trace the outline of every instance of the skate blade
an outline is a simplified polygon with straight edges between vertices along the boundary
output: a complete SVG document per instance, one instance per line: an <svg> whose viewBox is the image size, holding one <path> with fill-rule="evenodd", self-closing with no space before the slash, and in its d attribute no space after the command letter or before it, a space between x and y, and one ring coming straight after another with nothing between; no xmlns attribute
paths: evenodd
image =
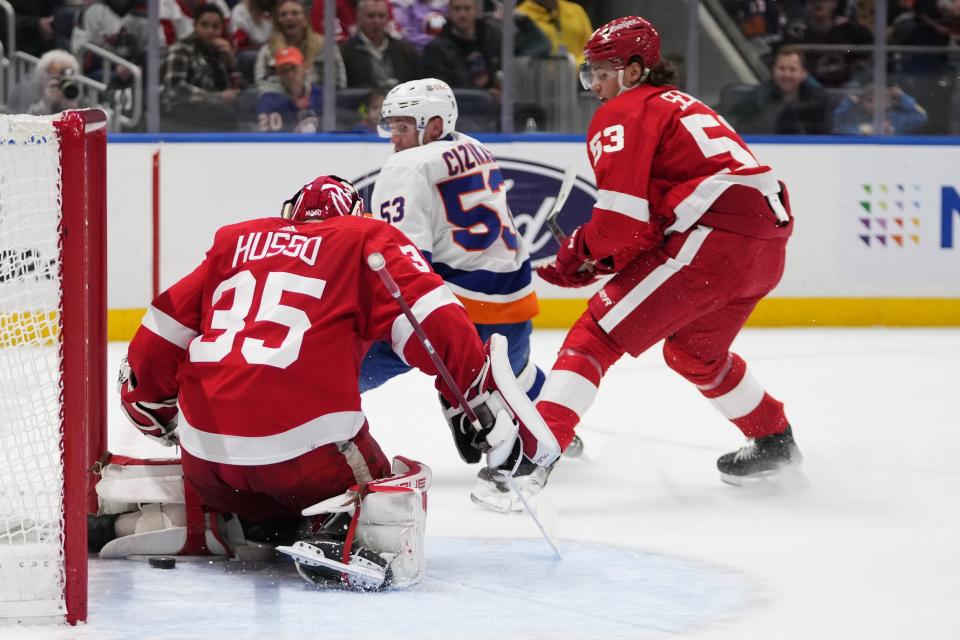
<svg viewBox="0 0 960 640"><path fill-rule="evenodd" d="M300 541L290 546L277 546L276 550L293 558L297 563L309 566L320 566L332 569L356 578L376 584L382 584L385 576L384 571L353 564L345 565L340 561L327 558L320 550L308 543Z"/></svg>
<svg viewBox="0 0 960 640"><path fill-rule="evenodd" d="M745 476L738 476L720 472L720 480L728 485L746 488L769 489L798 489L808 486L809 482L802 470L800 464L790 464L771 470Z"/></svg>
<svg viewBox="0 0 960 640"><path fill-rule="evenodd" d="M471 501L484 508L491 511L502 514L507 514L522 511L523 507L519 500L513 498L508 494L500 494L496 496L488 495L479 495L471 491L470 497Z"/></svg>
<svg viewBox="0 0 960 640"><path fill-rule="evenodd" d="M484 508L502 514L521 513L525 511L523 503L512 491L503 493L498 491L494 493L485 488L474 488L470 495L471 501ZM535 494L523 493L534 512L538 511L543 507L542 502L549 502L541 490Z"/></svg>

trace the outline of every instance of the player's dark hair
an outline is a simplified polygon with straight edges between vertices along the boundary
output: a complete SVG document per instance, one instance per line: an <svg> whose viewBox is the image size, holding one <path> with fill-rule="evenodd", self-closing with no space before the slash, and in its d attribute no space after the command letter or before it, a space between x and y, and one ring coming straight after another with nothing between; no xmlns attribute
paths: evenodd
<svg viewBox="0 0 960 640"><path fill-rule="evenodd" d="M209 13L215 14L222 20L224 20L223 12L216 5L210 4L205 4L196 9L194 17L194 22L198 22L202 15Z"/></svg>
<svg viewBox="0 0 960 640"><path fill-rule="evenodd" d="M661 59L658 63L651 68L646 83L653 86L676 85L679 76L676 66L670 61L666 59Z"/></svg>

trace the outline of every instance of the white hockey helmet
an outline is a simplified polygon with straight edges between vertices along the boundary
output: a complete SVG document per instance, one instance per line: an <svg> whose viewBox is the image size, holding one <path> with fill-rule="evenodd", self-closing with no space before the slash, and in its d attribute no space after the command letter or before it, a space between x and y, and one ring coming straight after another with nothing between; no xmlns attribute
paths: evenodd
<svg viewBox="0 0 960 640"><path fill-rule="evenodd" d="M386 124L386 119L392 117L411 117L415 119L420 144L423 144L423 136L427 122L432 118L438 116L444 121L441 137L454 133L458 116L458 108L456 99L452 90L448 84L435 78L424 78L399 84L388 93L383 102L381 113L381 121L378 131L381 137L389 138L391 133Z"/></svg>

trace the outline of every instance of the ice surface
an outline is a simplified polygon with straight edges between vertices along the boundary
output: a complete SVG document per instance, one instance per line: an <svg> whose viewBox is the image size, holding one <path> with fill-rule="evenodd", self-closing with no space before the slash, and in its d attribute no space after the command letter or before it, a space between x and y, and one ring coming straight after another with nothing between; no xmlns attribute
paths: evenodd
<svg viewBox="0 0 960 640"><path fill-rule="evenodd" d="M716 457L741 445L742 437L688 384L664 366L656 348L639 359L623 359L609 373L580 431L587 445L584 457L560 463L546 488L558 511L557 535L565 559L557 563L531 521L521 514L505 516L485 511L468 501L476 469L460 462L443 424L430 382L418 373L407 374L364 397L372 429L388 455L401 454L427 462L434 470L427 529L427 577L419 587L395 594L315 593L286 566L241 572L238 566L181 564L168 572L127 561L92 561L90 622L81 628L0 629L0 638L42 640L69 638L385 638L659 638L808 640L812 638L931 639L960 638L960 465L959 330L749 330L734 345L769 391L784 402L806 460L807 488L791 491L738 489L721 484L714 466ZM137 455L170 455L127 427L111 395L111 450ZM563 333L536 332L533 356L544 366L551 364ZM111 379L125 346L110 345Z"/></svg>

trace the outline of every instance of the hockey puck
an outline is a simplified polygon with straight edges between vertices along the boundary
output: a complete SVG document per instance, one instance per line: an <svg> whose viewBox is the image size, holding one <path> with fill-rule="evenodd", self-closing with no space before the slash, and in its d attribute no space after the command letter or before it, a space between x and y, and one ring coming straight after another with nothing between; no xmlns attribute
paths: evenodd
<svg viewBox="0 0 960 640"><path fill-rule="evenodd" d="M148 563L150 567L160 569L173 569L176 565L176 559L172 557L159 556L161 557L152 557L148 558Z"/></svg>

